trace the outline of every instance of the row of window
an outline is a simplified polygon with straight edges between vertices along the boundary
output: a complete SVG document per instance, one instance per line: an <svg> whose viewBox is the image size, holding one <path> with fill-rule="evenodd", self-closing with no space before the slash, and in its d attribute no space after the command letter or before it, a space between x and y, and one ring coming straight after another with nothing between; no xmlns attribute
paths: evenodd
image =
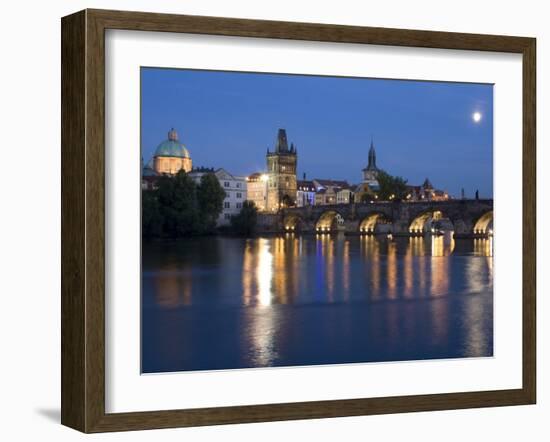
<svg viewBox="0 0 550 442"><path fill-rule="evenodd" d="M236 192L235 195L237 199L241 199L243 198L242 193L243 192ZM226 198L229 198L230 196L229 192L226 192Z"/></svg>
<svg viewBox="0 0 550 442"><path fill-rule="evenodd" d="M229 202L224 202L224 208L227 209L231 208L231 203ZM242 208L242 204L241 202L237 202L236 204L236 208L238 209Z"/></svg>
<svg viewBox="0 0 550 442"><path fill-rule="evenodd" d="M226 181L224 181L224 186L225 188L229 188L230 186L230 182ZM241 182L237 182L236 184L236 188L242 188L242 184Z"/></svg>
<svg viewBox="0 0 550 442"><path fill-rule="evenodd" d="M270 187L274 188L277 187L277 182L274 180L270 180L269 184L269 188ZM289 177L285 177L284 182L284 186L289 187L290 187L290 179Z"/></svg>
<svg viewBox="0 0 550 442"><path fill-rule="evenodd" d="M280 172L296 173L295 172L295 167L291 166L281 165L279 166ZM277 172L277 165L276 163L272 163L271 166L271 171L273 172Z"/></svg>

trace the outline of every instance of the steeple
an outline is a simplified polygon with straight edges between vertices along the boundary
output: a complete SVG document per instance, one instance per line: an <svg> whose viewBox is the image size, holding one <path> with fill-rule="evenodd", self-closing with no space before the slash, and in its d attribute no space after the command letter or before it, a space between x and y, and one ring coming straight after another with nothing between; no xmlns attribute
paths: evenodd
<svg viewBox="0 0 550 442"><path fill-rule="evenodd" d="M279 129L275 148L275 152L278 153L285 153L289 151L286 133L285 129Z"/></svg>
<svg viewBox="0 0 550 442"><path fill-rule="evenodd" d="M368 156L368 163L367 170L378 170L377 166L376 165L376 154L374 146L372 136L371 138L371 142L369 151Z"/></svg>

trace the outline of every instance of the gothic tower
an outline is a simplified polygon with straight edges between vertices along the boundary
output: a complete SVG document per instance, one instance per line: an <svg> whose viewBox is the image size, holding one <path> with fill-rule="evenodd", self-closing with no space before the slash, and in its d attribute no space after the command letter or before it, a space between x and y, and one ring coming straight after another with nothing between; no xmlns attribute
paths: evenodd
<svg viewBox="0 0 550 442"><path fill-rule="evenodd" d="M266 156L268 181L267 198L267 210L276 210L283 207L293 206L296 204L297 186L296 174L297 166L297 150L292 143L289 148L285 129L279 129L274 151L270 152L268 148Z"/></svg>
<svg viewBox="0 0 550 442"><path fill-rule="evenodd" d="M362 170L363 174L363 182L371 186L378 186L377 177L378 179L379 170L376 164L376 153L374 147L372 139L371 138L371 143L370 148L368 154L368 163L367 167Z"/></svg>

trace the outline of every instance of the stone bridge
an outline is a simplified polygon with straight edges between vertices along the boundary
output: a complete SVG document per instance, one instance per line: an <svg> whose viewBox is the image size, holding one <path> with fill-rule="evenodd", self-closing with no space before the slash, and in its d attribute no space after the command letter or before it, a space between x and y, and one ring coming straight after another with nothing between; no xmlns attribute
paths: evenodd
<svg viewBox="0 0 550 442"><path fill-rule="evenodd" d="M486 237L492 235L493 221L493 199L461 199L460 200L408 202L404 201L319 205L283 209L275 214L260 214L258 227L261 232L329 233L342 231L348 234L369 234L388 233L405 236L419 236L431 231L453 230L455 237Z"/></svg>

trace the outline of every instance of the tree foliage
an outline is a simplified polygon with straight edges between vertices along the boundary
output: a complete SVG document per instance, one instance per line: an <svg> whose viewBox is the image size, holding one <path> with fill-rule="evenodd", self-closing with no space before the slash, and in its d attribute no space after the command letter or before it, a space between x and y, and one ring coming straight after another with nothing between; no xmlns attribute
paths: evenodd
<svg viewBox="0 0 550 442"><path fill-rule="evenodd" d="M377 177L379 185L378 195L378 199L383 201L392 200L399 200L405 198L407 191L407 180L399 176L393 176L389 174L384 171L380 171Z"/></svg>
<svg viewBox="0 0 550 442"><path fill-rule="evenodd" d="M198 187L185 171L181 170L174 176L164 175L158 178L155 190L142 190L142 234L146 237L168 237L175 238L210 233L215 227L216 221L223 208L223 200L226 194L213 174L204 174Z"/></svg>
<svg viewBox="0 0 550 442"><path fill-rule="evenodd" d="M360 202L364 203L368 202L373 201L376 199L375 193L369 190L369 191L362 193L360 198Z"/></svg>
<svg viewBox="0 0 550 442"><path fill-rule="evenodd" d="M155 191L151 190L142 190L142 235L145 237L156 237L161 236L163 221L160 212L158 199L155 194Z"/></svg>
<svg viewBox="0 0 550 442"><path fill-rule="evenodd" d="M231 224L232 230L236 233L240 235L250 235L254 232L257 222L257 209L253 201L245 201L239 213L231 218Z"/></svg>
<svg viewBox="0 0 550 442"><path fill-rule="evenodd" d="M211 232L215 229L217 220L223 209L223 204L226 194L215 175L212 173L207 173L201 177L200 183L197 189L197 198L199 214L201 221L203 224L203 228L206 233Z"/></svg>
<svg viewBox="0 0 550 442"><path fill-rule="evenodd" d="M289 207L293 207L295 206L295 202L289 195L285 194L282 198L282 206L287 208Z"/></svg>

